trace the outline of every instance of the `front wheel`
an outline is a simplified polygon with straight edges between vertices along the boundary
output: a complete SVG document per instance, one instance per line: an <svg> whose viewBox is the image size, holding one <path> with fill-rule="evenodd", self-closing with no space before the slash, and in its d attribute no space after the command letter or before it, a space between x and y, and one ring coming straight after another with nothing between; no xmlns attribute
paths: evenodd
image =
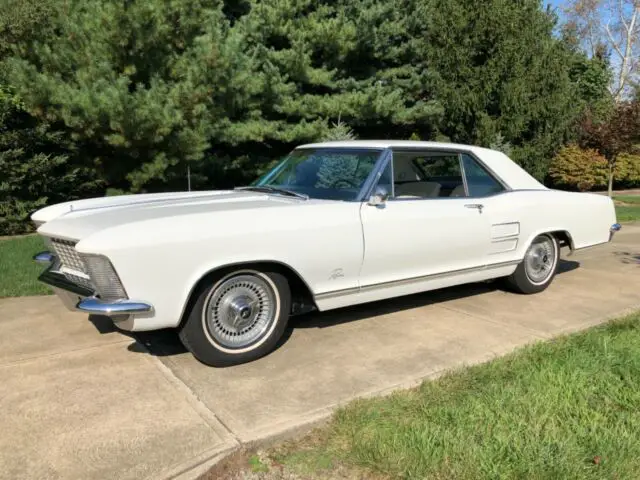
<svg viewBox="0 0 640 480"><path fill-rule="evenodd" d="M278 272L266 272L249 269L242 269L217 276L199 289L196 293L196 300L185 322L180 329L179 335L186 348L200 361L210 366L223 367L248 362L264 356L274 348L284 333L288 320L291 307L291 298L290 289L286 278Z"/></svg>
<svg viewBox="0 0 640 480"><path fill-rule="evenodd" d="M542 234L535 237L533 241L526 252L523 260L518 266L512 275L506 278L508 287L517 292L525 294L537 293L545 290L552 281L556 273L559 259L559 248L558 243L554 236L549 234Z"/></svg>

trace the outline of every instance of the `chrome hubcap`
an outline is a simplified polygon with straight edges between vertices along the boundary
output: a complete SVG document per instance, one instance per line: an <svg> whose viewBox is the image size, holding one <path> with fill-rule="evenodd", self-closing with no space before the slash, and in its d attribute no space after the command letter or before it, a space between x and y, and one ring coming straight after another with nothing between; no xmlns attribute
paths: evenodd
<svg viewBox="0 0 640 480"><path fill-rule="evenodd" d="M205 306L205 318L207 327L213 339L224 347L233 348L243 348L259 340L269 329L275 319L276 303L275 293L269 284L263 279L257 276L247 274L234 276L222 282L210 296Z"/></svg>
<svg viewBox="0 0 640 480"><path fill-rule="evenodd" d="M547 280L554 270L556 261L556 246L552 239L546 236L541 236L536 238L530 247L525 257L525 271L530 280L535 283L542 283Z"/></svg>

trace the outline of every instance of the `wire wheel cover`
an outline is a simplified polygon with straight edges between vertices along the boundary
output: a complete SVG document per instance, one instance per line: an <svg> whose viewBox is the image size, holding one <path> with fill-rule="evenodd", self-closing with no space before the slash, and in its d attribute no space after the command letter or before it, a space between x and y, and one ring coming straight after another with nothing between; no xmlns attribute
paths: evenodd
<svg viewBox="0 0 640 480"><path fill-rule="evenodd" d="M535 283L544 283L550 277L553 272L557 258L556 246L554 241L550 238L546 236L538 236L529 248L525 256L525 271L528 278Z"/></svg>
<svg viewBox="0 0 640 480"><path fill-rule="evenodd" d="M272 287L261 277L248 274L242 274L225 279L211 294L205 306L206 320L206 325L213 340L228 348L242 348L250 345L260 339L268 330L275 320L276 304L276 295Z"/></svg>

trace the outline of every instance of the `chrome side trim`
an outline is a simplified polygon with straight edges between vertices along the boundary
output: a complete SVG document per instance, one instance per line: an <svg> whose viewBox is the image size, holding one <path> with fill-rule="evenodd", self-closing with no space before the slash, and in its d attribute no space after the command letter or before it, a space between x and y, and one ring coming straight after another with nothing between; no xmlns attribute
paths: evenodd
<svg viewBox="0 0 640 480"><path fill-rule="evenodd" d="M353 288L331 291L318 294L315 294L314 297L315 300L321 300L338 297L360 293L363 290L359 287L353 287Z"/></svg>
<svg viewBox="0 0 640 480"><path fill-rule="evenodd" d="M148 313L153 311L153 306L144 302L129 300L119 300L107 302L95 297L89 297L79 301L76 307L80 311L91 314L110 316Z"/></svg>
<svg viewBox="0 0 640 480"><path fill-rule="evenodd" d="M518 239L520 235L519 232L518 234L514 234L493 238L492 238L491 242L493 243L497 243L502 242L508 240Z"/></svg>
<svg viewBox="0 0 640 480"><path fill-rule="evenodd" d="M315 299L320 300L366 292L379 289L411 284L418 283L422 281L448 277L467 273L471 273L488 270L517 265L522 261L520 260L510 261L484 265L445 272L385 282L346 289L326 292L315 295Z"/></svg>
<svg viewBox="0 0 640 480"><path fill-rule="evenodd" d="M502 250L494 251L490 252L489 255L495 255L502 254L516 250L518 246L519 240L516 236L512 238L507 238L498 240L494 240L492 241L492 245L503 243L513 242L513 246L510 248Z"/></svg>
<svg viewBox="0 0 640 480"><path fill-rule="evenodd" d="M38 263L51 263L53 262L55 257L54 256L51 252L47 251L43 251L33 256L33 260Z"/></svg>

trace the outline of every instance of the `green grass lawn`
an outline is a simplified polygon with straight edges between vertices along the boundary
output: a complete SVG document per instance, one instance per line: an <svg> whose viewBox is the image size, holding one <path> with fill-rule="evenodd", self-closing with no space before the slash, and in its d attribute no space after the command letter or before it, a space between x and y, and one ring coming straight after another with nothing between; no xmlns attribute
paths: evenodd
<svg viewBox="0 0 640 480"><path fill-rule="evenodd" d="M533 479L566 478L576 479L637 478L640 469L640 313L625 319L581 333L526 347L510 355L485 364L456 371L413 390L396 393L389 397L357 401L338 411L329 425L300 440L289 442L260 454L262 469L284 468L307 478L376 478L437 479L522 478ZM247 454L246 470L255 470L256 456Z"/></svg>
<svg viewBox="0 0 640 480"><path fill-rule="evenodd" d="M49 288L37 280L38 275L44 270L44 266L32 262L33 255L46 249L42 240L37 234L7 239L0 239L0 298L4 297L45 294L50 293Z"/></svg>
<svg viewBox="0 0 640 480"><path fill-rule="evenodd" d="M627 196L617 196L613 199L618 203L622 203L622 205L618 204L616 206L616 211L617 217L620 222L640 221L640 196L625 195Z"/></svg>

